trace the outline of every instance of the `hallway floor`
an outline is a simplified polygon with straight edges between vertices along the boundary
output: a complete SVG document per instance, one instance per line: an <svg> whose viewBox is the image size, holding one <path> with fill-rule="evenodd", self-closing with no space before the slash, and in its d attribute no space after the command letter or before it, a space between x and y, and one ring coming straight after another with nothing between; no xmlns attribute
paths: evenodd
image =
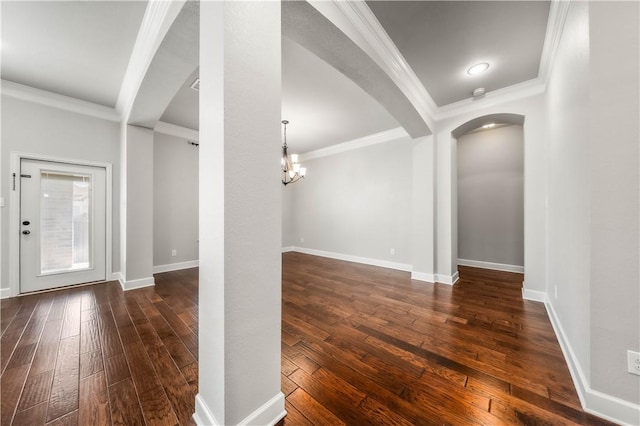
<svg viewBox="0 0 640 426"><path fill-rule="evenodd" d="M543 304L521 300L522 275L460 267L461 281L454 286L410 281L409 273L294 253L283 254L282 386L288 415L279 426L300 425L604 425L611 424L583 412ZM155 275L157 286L125 292L114 282L1 300L1 425L28 425L191 424L197 390L198 268Z"/></svg>

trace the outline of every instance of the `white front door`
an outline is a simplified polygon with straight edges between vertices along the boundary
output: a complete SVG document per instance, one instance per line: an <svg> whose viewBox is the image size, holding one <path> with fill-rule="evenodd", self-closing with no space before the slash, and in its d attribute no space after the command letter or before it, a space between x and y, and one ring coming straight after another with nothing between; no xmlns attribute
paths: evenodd
<svg viewBox="0 0 640 426"><path fill-rule="evenodd" d="M20 206L20 293L24 293L82 283L105 280L106 228L106 173L104 168L34 160L22 159L20 166L21 183Z"/></svg>

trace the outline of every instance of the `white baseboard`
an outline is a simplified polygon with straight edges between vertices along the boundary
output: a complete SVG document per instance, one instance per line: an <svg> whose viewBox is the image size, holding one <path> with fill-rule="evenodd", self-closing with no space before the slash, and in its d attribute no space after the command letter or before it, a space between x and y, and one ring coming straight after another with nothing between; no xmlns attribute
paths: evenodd
<svg viewBox="0 0 640 426"><path fill-rule="evenodd" d="M284 407L285 401L284 393L280 392L240 422L237 425L266 425L273 426L286 416L286 412ZM196 400L195 412L193 416L194 422L198 425L208 425L215 426L222 425L216 419L209 409L202 397L198 394Z"/></svg>
<svg viewBox="0 0 640 426"><path fill-rule="evenodd" d="M453 285L459 281L459 272L457 271L452 275L435 274L435 279L437 283L445 284L449 285Z"/></svg>
<svg viewBox="0 0 640 426"><path fill-rule="evenodd" d="M199 267L199 260L194 260L192 261L188 261L169 264L153 266L153 273L160 273L172 271L192 268Z"/></svg>
<svg viewBox="0 0 640 426"><path fill-rule="evenodd" d="M582 406L585 411L597 416L622 425L636 425L640 424L640 405L632 403L610 395L591 389L588 381L566 335L553 306L549 300L545 300L545 305L552 325L561 347Z"/></svg>
<svg viewBox="0 0 640 426"><path fill-rule="evenodd" d="M285 253L295 251L296 247L292 246L282 247L282 253Z"/></svg>
<svg viewBox="0 0 640 426"><path fill-rule="evenodd" d="M464 266L475 267L485 269L520 273L524 273L524 266L505 264L489 262L475 260L463 259L457 259L458 265Z"/></svg>
<svg viewBox="0 0 640 426"><path fill-rule="evenodd" d="M123 280L125 279L120 279L120 283L123 290L126 291L146 287L155 285L155 281L153 276L150 277L139 279L128 281Z"/></svg>
<svg viewBox="0 0 640 426"><path fill-rule="evenodd" d="M195 400L195 412L192 417L197 426L203 425L212 426L221 426L221 424L217 421L200 395L201 394L197 394Z"/></svg>
<svg viewBox="0 0 640 426"><path fill-rule="evenodd" d="M358 263L382 267L392 269L408 272L412 271L412 265L382 260L349 255L318 250L294 246L295 247L288 247L289 251L293 251L317 256L324 257Z"/></svg>
<svg viewBox="0 0 640 426"><path fill-rule="evenodd" d="M0 288L0 299L3 299L11 297L11 288Z"/></svg>
<svg viewBox="0 0 640 426"><path fill-rule="evenodd" d="M414 280L422 281L431 283L435 283L436 279L434 274L412 271L411 275L411 279Z"/></svg>
<svg viewBox="0 0 640 426"><path fill-rule="evenodd" d="M108 281L120 281L120 282L124 281L124 278L121 272L112 272L110 276L108 277Z"/></svg>
<svg viewBox="0 0 640 426"><path fill-rule="evenodd" d="M278 394L276 395L260 407L239 423L239 425L264 425L273 426L286 416L285 405L285 398L283 392L278 392Z"/></svg>
<svg viewBox="0 0 640 426"><path fill-rule="evenodd" d="M523 285L522 292L522 296L524 300L536 301L538 302L547 303L548 301L548 296L546 292L532 290L528 290Z"/></svg>

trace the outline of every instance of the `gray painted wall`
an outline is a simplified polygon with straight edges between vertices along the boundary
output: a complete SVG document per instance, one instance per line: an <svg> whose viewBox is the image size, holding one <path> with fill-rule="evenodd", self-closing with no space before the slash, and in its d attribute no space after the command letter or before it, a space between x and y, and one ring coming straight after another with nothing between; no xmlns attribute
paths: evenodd
<svg viewBox="0 0 640 426"><path fill-rule="evenodd" d="M467 134L458 138L457 151L458 212L458 258L463 259L520 266L524 266L524 143L522 126L513 125Z"/></svg>
<svg viewBox="0 0 640 426"><path fill-rule="evenodd" d="M412 200L412 159L413 141L407 138L301 162L307 167L307 175L304 180L286 188L292 192L293 229L289 237L293 245L306 248L379 260L408 264L412 262L411 252ZM390 254L391 248L395 249L395 255Z"/></svg>
<svg viewBox="0 0 640 426"><path fill-rule="evenodd" d="M552 71L547 92L549 168L548 173L548 295L586 383L591 389L638 404L640 400L640 377L627 373L626 350L640 350L640 307L639 234L640 207L638 128L639 106L639 89L638 2L572 2L564 29L555 67ZM626 421L635 425L638 419L632 420L629 414Z"/></svg>
<svg viewBox="0 0 640 426"><path fill-rule="evenodd" d="M6 205L2 210L2 257L1 288L9 287L8 272L9 245L7 236L9 228L10 190L10 153L13 151L86 161L109 163L113 164L113 271L119 271L120 246L119 239L119 197L120 131L117 123L65 111L16 99L2 95L1 154L3 175L0 189Z"/></svg>
<svg viewBox="0 0 640 426"><path fill-rule="evenodd" d="M154 237L153 264L155 266L198 260L198 231L199 227L198 208L198 148L188 144L186 139L155 132L154 137L154 204L153 233ZM171 250L177 250L177 255L172 257Z"/></svg>
<svg viewBox="0 0 640 426"><path fill-rule="evenodd" d="M594 389L640 404L640 377L626 372L626 353L628 349L640 352L640 101L640 6L638 2L589 2L590 51L591 61L590 77L591 109L588 122L590 134L589 145L590 202L591 262L585 268L590 270L591 384ZM640 422L639 412L634 420Z"/></svg>

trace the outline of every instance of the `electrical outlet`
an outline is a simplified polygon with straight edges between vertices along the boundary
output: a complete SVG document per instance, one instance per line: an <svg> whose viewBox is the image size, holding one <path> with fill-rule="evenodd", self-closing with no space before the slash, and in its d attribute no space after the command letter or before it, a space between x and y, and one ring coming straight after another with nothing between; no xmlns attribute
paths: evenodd
<svg viewBox="0 0 640 426"><path fill-rule="evenodd" d="M301 237L300 239L300 243L304 243L304 237Z"/></svg>
<svg viewBox="0 0 640 426"><path fill-rule="evenodd" d="M177 256L177 251L176 249L172 249L171 252L171 256L173 257Z"/></svg>
<svg viewBox="0 0 640 426"><path fill-rule="evenodd" d="M390 254L393 255L395 255L395 249L393 248L390 249Z"/></svg>
<svg viewBox="0 0 640 426"><path fill-rule="evenodd" d="M635 352L628 350L627 352L628 368L628 372L632 374L639 375L640 375L640 352Z"/></svg>
<svg viewBox="0 0 640 426"><path fill-rule="evenodd" d="M557 285L555 285L554 288L555 299L557 299L558 295L558 292Z"/></svg>

